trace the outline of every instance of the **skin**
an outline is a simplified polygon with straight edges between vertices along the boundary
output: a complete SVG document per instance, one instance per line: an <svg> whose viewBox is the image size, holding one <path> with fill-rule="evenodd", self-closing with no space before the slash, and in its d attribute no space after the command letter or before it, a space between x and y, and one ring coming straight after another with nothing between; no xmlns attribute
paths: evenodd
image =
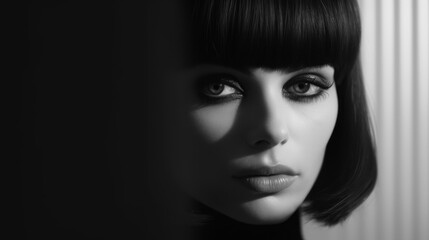
<svg viewBox="0 0 429 240"><path fill-rule="evenodd" d="M286 220L304 201L316 179L322 164L326 147L335 125L338 111L338 102L334 79L334 70L330 65L296 70L272 70L260 68L253 68L240 70L216 65L200 65L181 75L174 86L176 118L178 125L172 130L173 136L186 136L175 142L176 170L182 186L190 196L212 208L238 221L251 224L275 224ZM280 164L289 167L298 174L292 185L282 191L270 194L262 194L249 190L233 177L241 169L253 166L275 166ZM223 79L231 79L240 85L223 84L222 88L207 81L207 77L218 73L227 74ZM302 76L316 77L317 80L324 79L324 83L329 83L330 87L325 90L311 83L308 89L297 84L306 80ZM304 100L298 97L313 95ZM296 79L302 79L292 85Z"/></svg>

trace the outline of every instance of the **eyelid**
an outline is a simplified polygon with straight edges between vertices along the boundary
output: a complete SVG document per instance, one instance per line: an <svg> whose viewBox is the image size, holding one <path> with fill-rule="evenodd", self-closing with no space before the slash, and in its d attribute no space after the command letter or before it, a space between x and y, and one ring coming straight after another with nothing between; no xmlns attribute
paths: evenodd
<svg viewBox="0 0 429 240"><path fill-rule="evenodd" d="M200 81L199 81L201 85L206 85L213 82L220 82L234 88L242 93L244 92L244 90L240 84L238 78L232 74L224 73L213 73L209 74L206 74L202 76L199 77Z"/></svg>
<svg viewBox="0 0 429 240"><path fill-rule="evenodd" d="M330 81L324 76L316 72L305 72L292 77L286 82L285 86L290 86L295 84L301 81L305 81L315 85L323 89L328 89L333 85L335 81L334 80ZM316 75L317 81L315 78Z"/></svg>
<svg viewBox="0 0 429 240"><path fill-rule="evenodd" d="M241 86L237 81L231 80L222 80L225 82L222 82L234 88L242 93L244 92L243 88Z"/></svg>

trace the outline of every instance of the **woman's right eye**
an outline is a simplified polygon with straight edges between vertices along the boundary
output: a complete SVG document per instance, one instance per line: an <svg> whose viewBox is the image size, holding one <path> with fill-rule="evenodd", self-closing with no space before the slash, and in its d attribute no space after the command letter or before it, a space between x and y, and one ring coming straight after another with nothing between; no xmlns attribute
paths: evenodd
<svg viewBox="0 0 429 240"><path fill-rule="evenodd" d="M240 85L233 76L224 75L220 75L216 74L216 75L205 76L201 82L200 88L200 92L203 98L216 103L217 102L221 103L222 102L238 99L243 96L243 90Z"/></svg>
<svg viewBox="0 0 429 240"><path fill-rule="evenodd" d="M237 89L236 89L233 87L221 82L212 82L214 83L209 83L203 90L203 94L204 94L210 97L217 97L215 98L221 97L225 97L238 93Z"/></svg>

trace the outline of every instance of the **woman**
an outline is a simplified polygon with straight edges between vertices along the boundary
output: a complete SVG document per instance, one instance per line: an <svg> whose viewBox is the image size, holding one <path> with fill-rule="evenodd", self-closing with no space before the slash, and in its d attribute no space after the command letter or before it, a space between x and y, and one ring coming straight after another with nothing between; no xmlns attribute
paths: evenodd
<svg viewBox="0 0 429 240"><path fill-rule="evenodd" d="M172 161L180 186L192 201L191 210L195 236L202 239L217 238L224 236L258 236L265 237L284 236L288 239L301 239L300 214L305 214L325 225L334 225L346 219L356 207L360 205L374 188L377 172L371 128L367 110L359 58L360 34L360 20L356 1L346 0L327 1L323 0L260 0L237 1L229 0L190 1L185 12L190 54L187 67L170 82L173 96L176 122L168 131L169 136L187 136L179 139L172 137L171 146L177 146L171 153Z"/></svg>

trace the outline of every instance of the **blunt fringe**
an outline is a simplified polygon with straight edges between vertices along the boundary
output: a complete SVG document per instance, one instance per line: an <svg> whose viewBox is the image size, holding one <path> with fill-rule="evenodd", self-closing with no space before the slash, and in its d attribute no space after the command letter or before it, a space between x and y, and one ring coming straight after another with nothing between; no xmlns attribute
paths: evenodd
<svg viewBox="0 0 429 240"><path fill-rule="evenodd" d="M305 214L326 225L334 225L346 219L368 196L375 186L377 171L374 141L365 95L359 56L361 29L358 5L354 0L190 0L188 24L190 28L190 64L208 63L237 68L262 67L268 69L283 69L290 70L313 66L332 65L335 70L335 79L338 95L339 108L336 126L327 147L321 171L302 208Z"/></svg>

